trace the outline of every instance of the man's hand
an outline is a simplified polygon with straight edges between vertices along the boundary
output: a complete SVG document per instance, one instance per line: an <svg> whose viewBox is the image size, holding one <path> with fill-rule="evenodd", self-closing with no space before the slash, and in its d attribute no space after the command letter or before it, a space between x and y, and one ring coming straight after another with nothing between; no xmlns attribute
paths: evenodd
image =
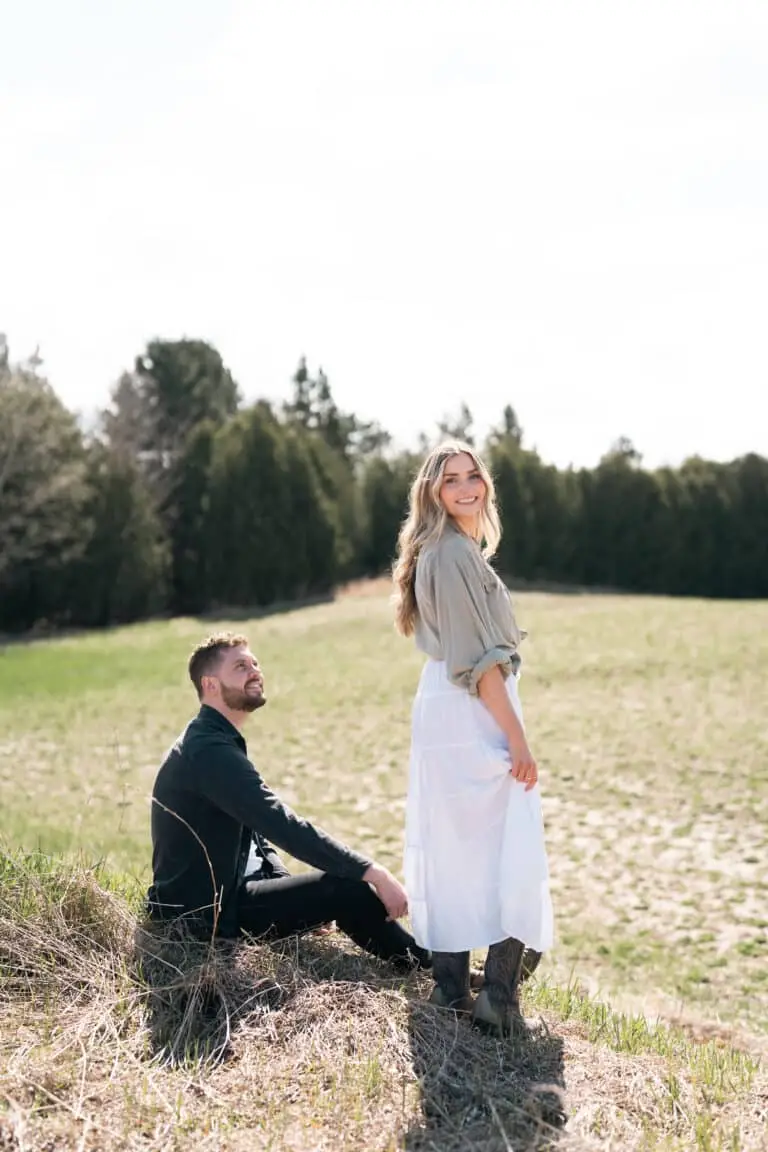
<svg viewBox="0 0 768 1152"><path fill-rule="evenodd" d="M324 936L329 935L335 932L337 927L335 921L332 921L319 925L312 930L312 934L318 936Z"/></svg>
<svg viewBox="0 0 768 1152"><path fill-rule="evenodd" d="M509 746L511 763L511 773L517 781L525 784L525 790L529 791L535 786L538 780L538 771L536 763L525 740L517 740L510 740Z"/></svg>
<svg viewBox="0 0 768 1152"><path fill-rule="evenodd" d="M386 908L388 920L393 921L407 914L408 910L408 903L406 891L397 879L385 868L374 863L367 869L362 878L373 887L377 895Z"/></svg>

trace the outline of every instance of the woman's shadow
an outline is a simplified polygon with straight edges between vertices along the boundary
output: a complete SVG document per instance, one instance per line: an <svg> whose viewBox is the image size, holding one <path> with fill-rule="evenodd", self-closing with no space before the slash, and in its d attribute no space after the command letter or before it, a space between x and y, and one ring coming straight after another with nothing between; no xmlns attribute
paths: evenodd
<svg viewBox="0 0 768 1152"><path fill-rule="evenodd" d="M566 1123L563 1043L541 1020L529 1022L519 1035L499 1040L481 1032L453 1012L415 999L410 1004L409 1031L414 1071L418 1079L421 1099L420 1115L405 1134L404 1148L413 1152L508 1152L512 1149L540 1152L555 1147Z"/></svg>
<svg viewBox="0 0 768 1152"><path fill-rule="evenodd" d="M452 1012L427 1003L431 981L426 973L396 976L386 964L317 938L254 948L238 942L207 944L180 932L137 927L134 960L148 1004L149 1058L174 1065L200 1061L213 1066L231 1057L240 1022L290 1007L300 983L336 981L366 985L374 995L379 991L400 991L407 999L407 1037L417 1096L413 1115L399 1145L410 1152L503 1152L519 1148L539 1152L555 1147L565 1122L565 1087L562 1039L550 1032L543 1021L531 1022L521 1035L502 1040L485 1035Z"/></svg>

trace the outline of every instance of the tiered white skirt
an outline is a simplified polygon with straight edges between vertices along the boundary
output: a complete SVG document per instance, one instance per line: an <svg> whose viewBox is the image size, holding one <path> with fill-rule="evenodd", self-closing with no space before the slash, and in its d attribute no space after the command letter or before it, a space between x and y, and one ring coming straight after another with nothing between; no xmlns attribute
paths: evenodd
<svg viewBox="0 0 768 1152"><path fill-rule="evenodd" d="M553 920L539 786L528 791L511 776L507 739L481 701L449 682L443 662L428 660L423 670L413 707L412 737L404 867L413 933L420 946L440 951L453 952L481 948L511 936L542 953L553 944ZM515 677L505 680L509 699L522 724L522 712Z"/></svg>

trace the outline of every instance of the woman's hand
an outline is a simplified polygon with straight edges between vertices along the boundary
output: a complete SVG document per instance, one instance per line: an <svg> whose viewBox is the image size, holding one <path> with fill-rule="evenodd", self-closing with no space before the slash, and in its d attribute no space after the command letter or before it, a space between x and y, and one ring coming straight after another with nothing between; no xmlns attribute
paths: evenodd
<svg viewBox="0 0 768 1152"><path fill-rule="evenodd" d="M525 784L525 790L530 791L538 781L538 771L536 763L524 737L522 739L516 734L509 741L509 745L511 764L511 775L519 782Z"/></svg>
<svg viewBox="0 0 768 1152"><path fill-rule="evenodd" d="M528 746L523 727L508 697L501 669L497 666L493 666L479 679L478 692L481 701L498 725L506 735L511 763L511 773L514 779L524 784L526 791L532 790L538 780L537 766Z"/></svg>
<svg viewBox="0 0 768 1152"><path fill-rule="evenodd" d="M365 872L362 879L371 885L387 911L387 920L394 921L407 914L408 910L408 903L406 891L397 879L385 868L374 863Z"/></svg>

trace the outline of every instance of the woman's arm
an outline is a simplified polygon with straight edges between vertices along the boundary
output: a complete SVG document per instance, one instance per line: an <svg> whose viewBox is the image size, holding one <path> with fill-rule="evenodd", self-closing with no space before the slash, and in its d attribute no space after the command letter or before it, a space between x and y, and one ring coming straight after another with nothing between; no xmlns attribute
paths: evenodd
<svg viewBox="0 0 768 1152"><path fill-rule="evenodd" d="M530 790L538 781L536 763L529 749L523 728L508 698L504 682L504 671L512 672L514 647L504 638L492 613L485 583L487 570L480 556L467 541L451 535L432 557L432 580L437 627L449 680L454 684L478 696L507 737L513 776Z"/></svg>
<svg viewBox="0 0 768 1152"><path fill-rule="evenodd" d="M499 665L495 665L482 675L478 683L478 694L483 704L507 737L512 765L511 770L513 777L520 782L525 783L527 791L534 787L538 779L537 765L530 751L522 725L508 698L502 671Z"/></svg>

